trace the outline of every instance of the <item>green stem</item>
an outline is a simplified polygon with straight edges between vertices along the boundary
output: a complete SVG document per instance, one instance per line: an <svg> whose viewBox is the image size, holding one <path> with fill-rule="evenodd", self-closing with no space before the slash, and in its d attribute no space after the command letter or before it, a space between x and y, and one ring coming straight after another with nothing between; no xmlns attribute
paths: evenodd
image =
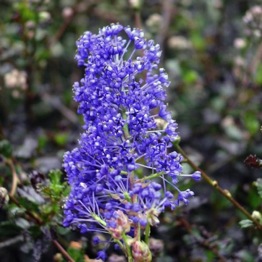
<svg viewBox="0 0 262 262"><path fill-rule="evenodd" d="M123 127L124 135L125 139L128 139L130 137L129 132L128 126L126 123Z"/></svg>
<svg viewBox="0 0 262 262"><path fill-rule="evenodd" d="M220 187L217 181L210 178L208 174L200 168L187 156L185 152L178 144L174 144L174 145L179 153L185 158L190 166L194 169L200 171L203 179L210 185L227 199L240 211L250 220L254 223L253 224L258 228L256 229L262 230L262 225L255 219L252 216L242 205L233 198L231 194L227 189L222 189L224 188Z"/></svg>
<svg viewBox="0 0 262 262"><path fill-rule="evenodd" d="M71 257L67 252L61 245L58 241L54 239L53 242L54 244L58 249L64 257L65 258L66 258L68 262L75 262L75 260L71 258Z"/></svg>
<svg viewBox="0 0 262 262"><path fill-rule="evenodd" d="M144 181L156 178L160 177L163 173L164 172L159 172L161 173L156 173L145 177L139 180L140 182L144 182Z"/></svg>
<svg viewBox="0 0 262 262"><path fill-rule="evenodd" d="M136 238L139 242L141 239L141 227L139 223L137 229L137 234Z"/></svg>
<svg viewBox="0 0 262 262"><path fill-rule="evenodd" d="M146 245L149 245L149 239L150 235L151 231L150 233L151 230L150 231L151 227L150 229L150 225L148 222L145 229L145 241Z"/></svg>
<svg viewBox="0 0 262 262"><path fill-rule="evenodd" d="M124 243L125 249L126 250L124 250L127 256L128 260L128 262L132 262L133 260L130 246L129 245L127 237L124 233L122 236L122 238Z"/></svg>
<svg viewBox="0 0 262 262"><path fill-rule="evenodd" d="M97 215L94 213L91 214L91 215L100 225L105 226L108 224Z"/></svg>
<svg viewBox="0 0 262 262"><path fill-rule="evenodd" d="M125 249L123 244L120 240L114 239L113 241L117 243L122 250L124 251Z"/></svg>

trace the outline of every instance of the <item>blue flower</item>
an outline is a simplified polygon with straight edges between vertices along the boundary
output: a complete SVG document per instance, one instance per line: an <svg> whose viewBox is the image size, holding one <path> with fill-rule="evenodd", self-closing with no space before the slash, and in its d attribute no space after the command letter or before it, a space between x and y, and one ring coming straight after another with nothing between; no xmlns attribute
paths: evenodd
<svg viewBox="0 0 262 262"><path fill-rule="evenodd" d="M177 123L172 119L165 103L166 95L166 89L169 85L168 77L163 68L159 68L159 61L161 53L159 45L150 40L145 40L143 31L139 29L133 29L116 24L101 28L98 34L84 33L77 42L77 49L76 58L78 65L84 67L84 77L73 85L74 99L79 103L78 112L83 115L84 121L83 131L76 148L64 155L64 168L67 174L71 190L64 207L65 212L64 226L74 226L79 228L81 232L94 231L109 233L113 238L121 238L121 232L132 235L136 227L143 228L148 224L153 225L158 224L158 215L168 207L175 209L181 202L186 203L193 194L191 190L180 191L176 185L180 177L192 175L183 175L181 166L182 156L176 152L171 152L172 142L178 139L177 128ZM194 173L192 178L199 180L200 174Z"/></svg>

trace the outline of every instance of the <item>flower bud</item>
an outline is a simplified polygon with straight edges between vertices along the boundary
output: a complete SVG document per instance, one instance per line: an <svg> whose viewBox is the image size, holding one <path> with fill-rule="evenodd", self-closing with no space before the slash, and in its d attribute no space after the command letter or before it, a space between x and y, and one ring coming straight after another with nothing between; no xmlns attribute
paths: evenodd
<svg viewBox="0 0 262 262"><path fill-rule="evenodd" d="M130 231L130 223L131 223L128 218L122 211L118 210L114 213L114 215L116 218L117 219L112 219L116 224L116 226L115 227L111 227L110 229L111 235L112 233L113 238L117 239L121 239L123 233L126 233Z"/></svg>
<svg viewBox="0 0 262 262"><path fill-rule="evenodd" d="M129 2L130 6L134 9L139 9L141 5L141 1L139 0L129 0Z"/></svg>
<svg viewBox="0 0 262 262"><path fill-rule="evenodd" d="M132 255L135 261L138 262L148 262L152 261L152 256L149 248L147 244L146 246L146 243L141 241L135 241L132 245Z"/></svg>
<svg viewBox="0 0 262 262"><path fill-rule="evenodd" d="M251 217L252 215L252 218L259 222L262 221L262 217L260 212L255 210L254 212L253 210Z"/></svg>
<svg viewBox="0 0 262 262"><path fill-rule="evenodd" d="M8 203L9 199L8 192L6 189L7 188L1 187L0 188L0 208Z"/></svg>
<svg viewBox="0 0 262 262"><path fill-rule="evenodd" d="M157 119L156 117L155 122L157 126L157 128L162 129L166 129L166 128L168 124L169 123L164 120L165 119L158 118Z"/></svg>
<svg viewBox="0 0 262 262"><path fill-rule="evenodd" d="M61 253L56 253L53 258L53 261L56 262L62 262L63 261L63 257Z"/></svg>
<svg viewBox="0 0 262 262"><path fill-rule="evenodd" d="M63 9L62 14L64 18L64 19L68 19L72 17L74 13L73 9L71 7L67 7Z"/></svg>
<svg viewBox="0 0 262 262"><path fill-rule="evenodd" d="M161 15L156 13L155 13L150 16L149 17L146 22L146 24L150 29L151 31L156 32L157 32L157 29L158 31L160 27L163 19Z"/></svg>
<svg viewBox="0 0 262 262"><path fill-rule="evenodd" d="M147 213L147 219L148 223L152 226L154 226L158 224L159 224L159 218L158 220L159 212L157 209L150 209Z"/></svg>
<svg viewBox="0 0 262 262"><path fill-rule="evenodd" d="M196 181L200 181L201 179L201 172L199 171L197 171L192 174L192 178Z"/></svg>

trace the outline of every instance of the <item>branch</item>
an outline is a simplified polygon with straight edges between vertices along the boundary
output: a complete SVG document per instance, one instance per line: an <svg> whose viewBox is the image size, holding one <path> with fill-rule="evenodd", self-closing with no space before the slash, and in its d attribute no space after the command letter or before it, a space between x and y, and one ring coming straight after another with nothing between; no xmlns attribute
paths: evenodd
<svg viewBox="0 0 262 262"><path fill-rule="evenodd" d="M98 0L82 1L80 1L78 0L73 7L72 6L71 13L66 17L65 17L63 22L54 35L54 37L50 39L49 44L49 46L51 46L58 42L62 37L73 20L77 14L81 12L85 12L98 2Z"/></svg>
<svg viewBox="0 0 262 262"><path fill-rule="evenodd" d="M19 182L18 174L17 173L14 165L12 160L10 159L5 159L5 162L9 167L11 171L12 175L12 185L11 190L9 194L12 198L13 197L16 191L17 186Z"/></svg>
<svg viewBox="0 0 262 262"><path fill-rule="evenodd" d="M64 257L65 258L66 258L68 262L75 262L75 260L71 258L71 257L61 245L57 240L54 239L52 240L54 244L58 249Z"/></svg>
<svg viewBox="0 0 262 262"><path fill-rule="evenodd" d="M188 233L192 235L196 242L201 246L208 250L209 250L215 254L219 260L219 262L226 262L226 261L225 257L220 254L218 250L217 246L213 246L210 242L203 239L194 234L194 230L191 228L193 228L191 224L184 218L180 217L178 219L181 225L185 228Z"/></svg>
<svg viewBox="0 0 262 262"><path fill-rule="evenodd" d="M129 5L133 12L134 20L135 27L138 28L142 29L141 11L142 5L142 0L129 0Z"/></svg>
<svg viewBox="0 0 262 262"><path fill-rule="evenodd" d="M183 149L177 144L175 144L175 146L178 151L187 161L190 166L194 169L200 171L202 176L204 180L221 194L226 198L240 211L250 220L254 223L253 224L258 228L256 229L262 230L262 225L255 219L252 216L242 205L233 198L230 192L226 189L221 188L217 181L210 178L207 173L200 168L188 157Z"/></svg>
<svg viewBox="0 0 262 262"><path fill-rule="evenodd" d="M158 34L157 39L157 40L162 50L163 48L164 42L167 36L169 28L173 10L174 10L174 1L172 0L165 0L163 1L162 2L162 20Z"/></svg>

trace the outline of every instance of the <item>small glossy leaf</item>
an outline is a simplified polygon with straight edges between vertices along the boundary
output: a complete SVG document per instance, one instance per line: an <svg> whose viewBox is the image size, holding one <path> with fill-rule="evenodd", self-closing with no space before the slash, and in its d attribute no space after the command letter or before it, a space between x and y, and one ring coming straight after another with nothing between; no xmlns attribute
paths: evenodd
<svg viewBox="0 0 262 262"><path fill-rule="evenodd" d="M243 228L247 228L252 226L253 224L253 222L251 220L247 219L243 220L242 219L239 223L242 229Z"/></svg>
<svg viewBox="0 0 262 262"><path fill-rule="evenodd" d="M62 172L59 170L51 170L48 175L52 184L60 184L61 176L62 176Z"/></svg>
<svg viewBox="0 0 262 262"><path fill-rule="evenodd" d="M34 202L32 202L25 198L19 198L18 201L21 206L27 210L29 210L35 212L39 212L39 204L38 204Z"/></svg>

